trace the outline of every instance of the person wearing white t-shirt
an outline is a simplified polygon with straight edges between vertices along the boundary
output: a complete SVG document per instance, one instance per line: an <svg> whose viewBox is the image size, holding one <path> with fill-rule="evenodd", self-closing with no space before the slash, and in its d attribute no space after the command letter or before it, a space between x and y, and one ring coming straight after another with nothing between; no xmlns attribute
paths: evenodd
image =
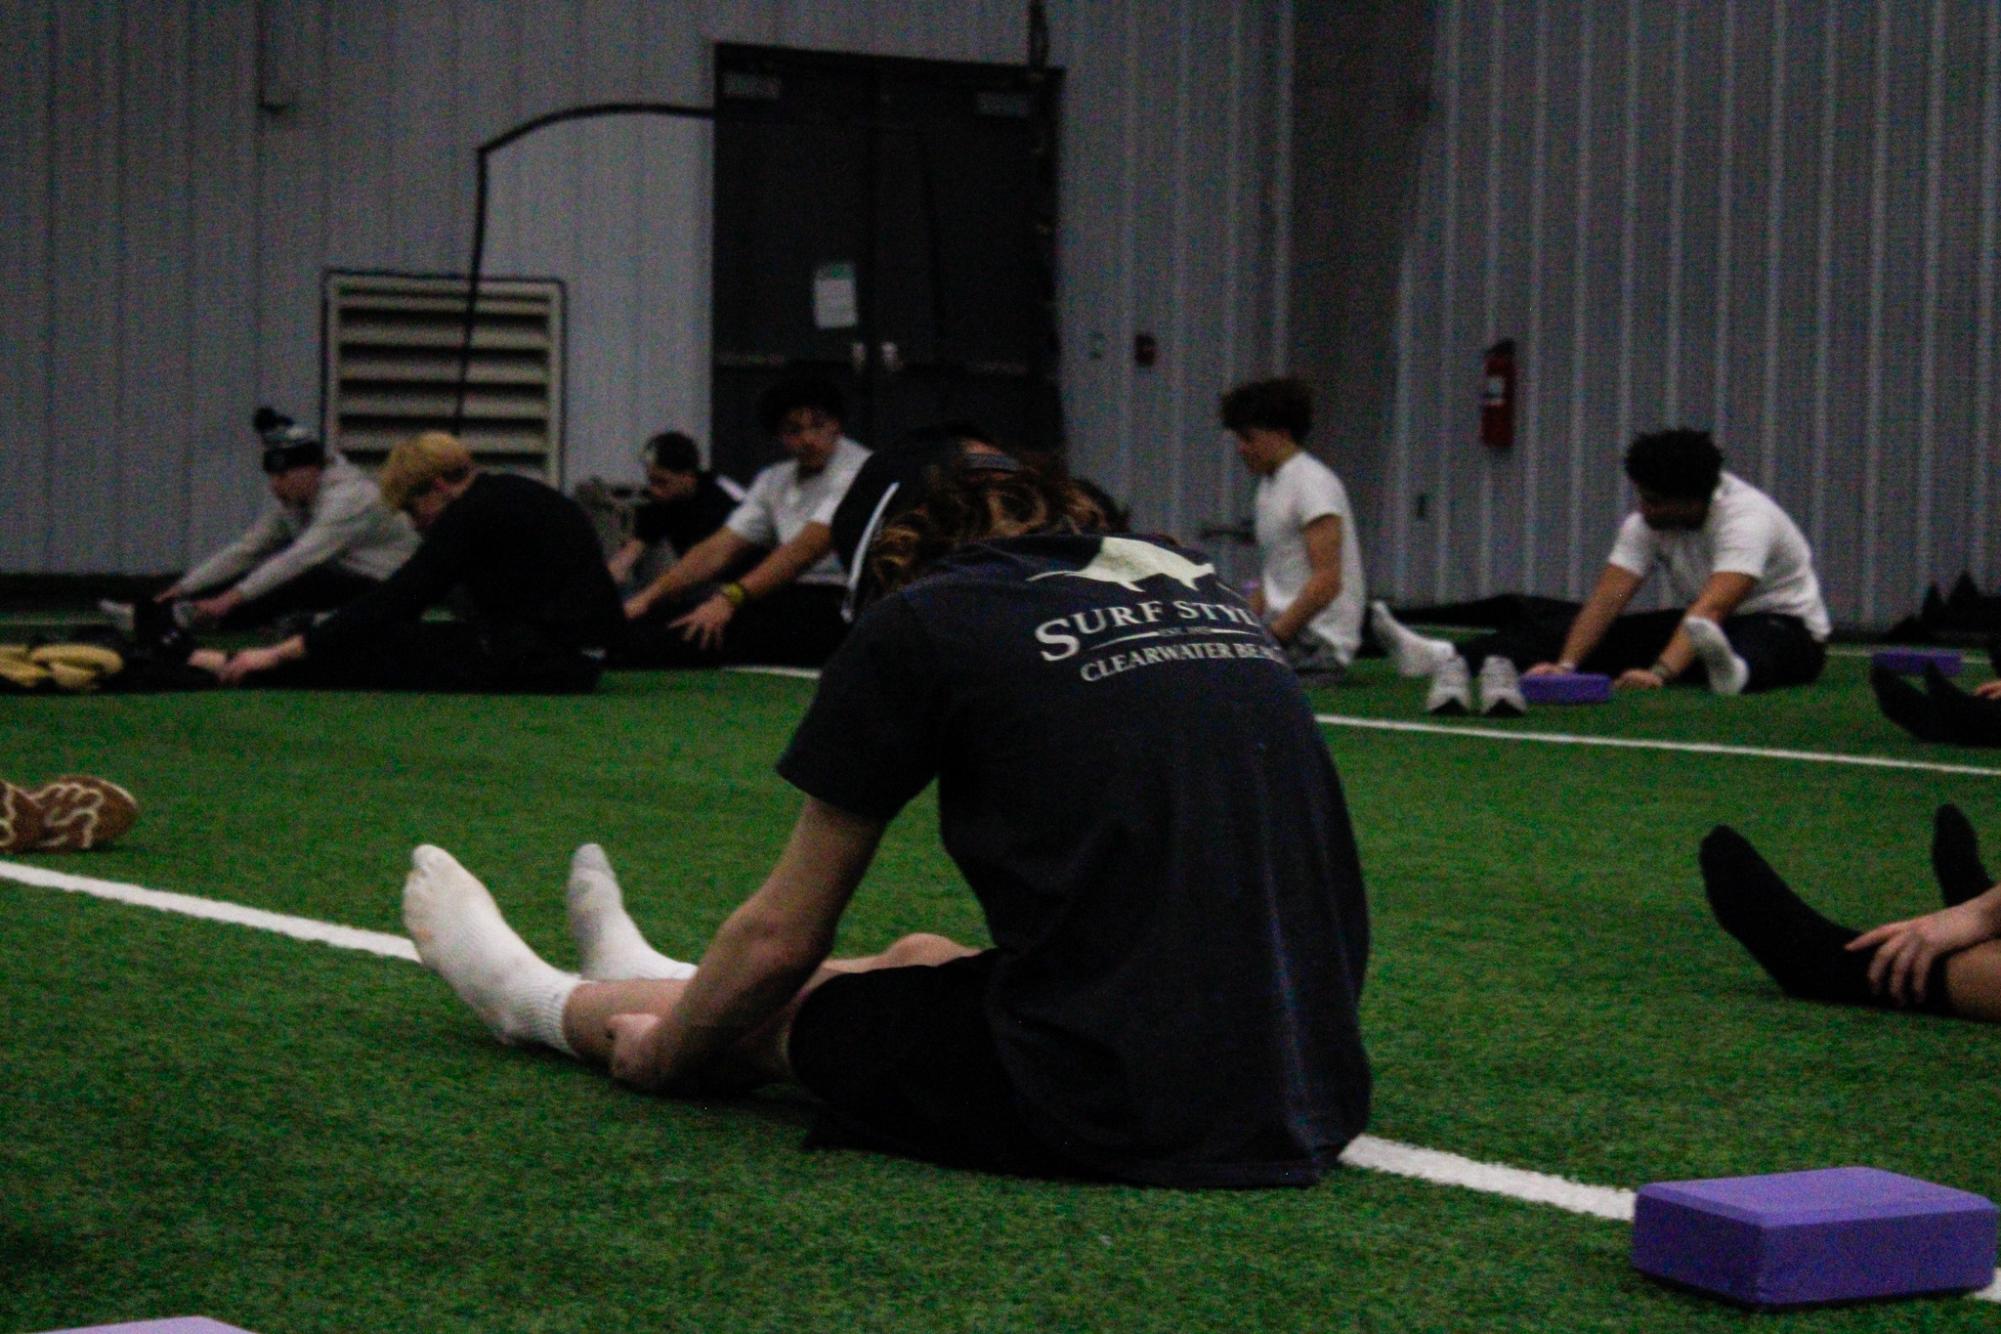
<svg viewBox="0 0 2001 1334"><path fill-rule="evenodd" d="M1252 605L1300 671L1337 674L1344 672L1361 644L1362 617L1366 603L1359 543L1346 490L1334 472L1302 447L1311 427L1311 395L1305 383L1289 378L1246 383L1224 394L1221 405L1222 423L1236 439L1239 456L1258 479L1254 500L1254 528L1262 559L1260 581Z"/></svg>
<svg viewBox="0 0 2001 1334"><path fill-rule="evenodd" d="M1418 636L1397 624L1383 606L1372 610L1372 623L1406 674L1433 673L1433 691L1426 705L1438 713L1464 710L1468 664L1480 667L1486 712L1521 712L1514 671L1525 663L1527 676L1590 671L1610 675L1621 689L1659 689L1700 667L1713 693L1734 694L1810 683L1821 674L1831 627L1806 538L1773 499L1722 468L1722 455L1706 431L1675 429L1640 435L1626 455L1625 468L1640 497L1637 511L1626 517L1593 592L1566 627L1535 617L1459 646ZM1625 609L1654 570L1662 570L1678 609L1624 615ZM1515 697L1494 707L1505 685Z"/></svg>
<svg viewBox="0 0 2001 1334"><path fill-rule="evenodd" d="M837 387L816 376L779 381L758 400L759 421L790 457L758 473L744 499L719 530L697 543L625 605L634 630L616 662L629 666L693 666L725 661L811 666L823 662L844 635L845 573L833 551L831 522L834 511L870 451L843 434L845 403ZM740 577L712 588L709 582L759 549L770 553Z"/></svg>

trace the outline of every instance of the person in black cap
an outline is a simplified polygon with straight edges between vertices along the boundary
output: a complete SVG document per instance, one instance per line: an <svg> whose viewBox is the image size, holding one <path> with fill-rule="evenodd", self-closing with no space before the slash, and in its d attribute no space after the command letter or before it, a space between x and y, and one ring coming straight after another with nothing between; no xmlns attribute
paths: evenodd
<svg viewBox="0 0 2001 1334"><path fill-rule="evenodd" d="M375 589L414 553L419 539L407 519L382 505L376 483L337 451L329 451L320 440L268 406L259 408L252 421L263 445L262 463L272 500L242 537L201 561L153 597L154 609L108 602L100 608L130 634L139 620L160 621L163 608L183 627L202 625L234 630L267 624L294 613L332 611Z"/></svg>
<svg viewBox="0 0 2001 1334"><path fill-rule="evenodd" d="M830 661L777 770L805 796L788 844L761 888L728 918L695 968L653 951L630 918L603 849L587 844L572 858L568 915L581 952L581 978L544 963L506 924L488 891L442 848L418 847L404 889L404 921L420 955L502 1040L568 1052L641 1090L693 1096L789 1079L820 1100L816 1142L898 1153L977 1170L1194 1188L1307 1186L1327 1172L1367 1120L1371 1081L1357 1016L1369 938L1362 874L1339 781L1296 674L1253 610L1196 551L1105 532L1103 512L1052 460L1026 461L945 441L915 448L856 482L855 512L879 520L852 630ZM940 838L981 907L993 946L976 950L932 934L907 935L868 959L829 960L831 943L889 822L935 780Z"/></svg>
<svg viewBox="0 0 2001 1334"><path fill-rule="evenodd" d="M830 654L846 629L840 613L845 573L832 551L830 517L870 452L843 433L845 402L838 388L821 377L801 376L778 381L759 398L758 419L789 457L758 472L742 502L719 529L681 555L675 563L624 604L633 625L615 665L631 667L702 667L724 662L816 666ZM743 575L726 579L728 571L763 553Z"/></svg>
<svg viewBox="0 0 2001 1334"><path fill-rule="evenodd" d="M679 558L721 528L745 497L744 489L731 479L702 468L696 441L682 432L670 431L652 436L641 453L646 469L646 500L633 514L633 534L607 562L615 581L624 584L647 551L665 542Z"/></svg>

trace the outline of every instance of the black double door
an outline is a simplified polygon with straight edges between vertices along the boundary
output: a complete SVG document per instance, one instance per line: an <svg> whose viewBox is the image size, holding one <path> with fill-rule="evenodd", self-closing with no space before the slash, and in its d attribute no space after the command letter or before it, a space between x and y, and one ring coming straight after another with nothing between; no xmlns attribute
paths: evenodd
<svg viewBox="0 0 2001 1334"><path fill-rule="evenodd" d="M1040 448L1060 445L1054 303L1054 137L1057 75L1012 67L866 57L724 44L717 49L714 215L712 437L715 466L743 480L781 455L754 420L757 395L787 372L821 373L841 387L850 402L848 432L870 446L884 446L911 427L952 419L968 419L1007 440Z"/></svg>

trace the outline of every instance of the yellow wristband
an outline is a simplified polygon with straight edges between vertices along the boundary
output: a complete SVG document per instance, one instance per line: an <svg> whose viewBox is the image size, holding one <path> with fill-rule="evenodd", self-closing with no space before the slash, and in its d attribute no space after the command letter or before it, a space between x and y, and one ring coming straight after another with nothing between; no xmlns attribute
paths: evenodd
<svg viewBox="0 0 2001 1334"><path fill-rule="evenodd" d="M722 586L719 590L720 594L733 606L741 606L747 599L747 591L741 583L733 581Z"/></svg>

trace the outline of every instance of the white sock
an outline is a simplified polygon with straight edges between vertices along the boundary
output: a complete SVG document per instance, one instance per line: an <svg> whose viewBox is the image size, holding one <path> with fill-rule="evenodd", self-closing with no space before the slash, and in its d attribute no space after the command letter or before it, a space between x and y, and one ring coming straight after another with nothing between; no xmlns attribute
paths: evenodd
<svg viewBox="0 0 2001 1334"><path fill-rule="evenodd" d="M695 964L677 961L650 947L624 908L620 886L601 846L586 843L574 853L567 888L568 919L579 953L582 976L590 980L684 979L696 973Z"/></svg>
<svg viewBox="0 0 2001 1334"><path fill-rule="evenodd" d="M429 844L415 848L404 890L404 923L425 965L440 975L504 1044L538 1043L574 1056L563 1034L563 1010L579 979L546 963L508 926L488 890L448 853Z"/></svg>
<svg viewBox="0 0 2001 1334"><path fill-rule="evenodd" d="M1370 613L1371 624L1399 674L1405 677L1430 676L1448 660L1456 656L1457 650L1451 641L1423 636L1413 632L1396 620L1385 603L1378 601L1371 604Z"/></svg>
<svg viewBox="0 0 2001 1334"><path fill-rule="evenodd" d="M1682 626L1705 669L1711 691L1723 695L1736 695L1741 693L1748 681L1749 673L1748 664L1733 651L1720 626L1713 620L1692 616L1684 619Z"/></svg>

